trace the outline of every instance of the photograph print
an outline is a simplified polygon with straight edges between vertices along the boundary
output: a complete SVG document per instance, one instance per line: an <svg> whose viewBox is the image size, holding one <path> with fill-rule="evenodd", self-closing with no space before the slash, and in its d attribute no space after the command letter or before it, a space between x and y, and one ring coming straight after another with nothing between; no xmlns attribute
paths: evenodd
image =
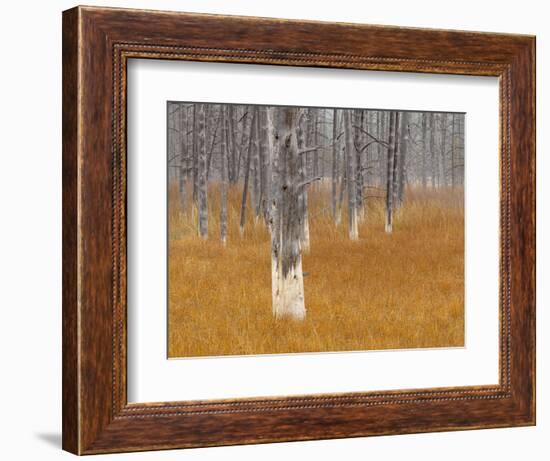
<svg viewBox="0 0 550 461"><path fill-rule="evenodd" d="M168 287L168 354L169 358L382 350L393 349L463 347L465 338L464 295L464 213L465 113L320 107L304 107L169 101L167 107Z"/></svg>

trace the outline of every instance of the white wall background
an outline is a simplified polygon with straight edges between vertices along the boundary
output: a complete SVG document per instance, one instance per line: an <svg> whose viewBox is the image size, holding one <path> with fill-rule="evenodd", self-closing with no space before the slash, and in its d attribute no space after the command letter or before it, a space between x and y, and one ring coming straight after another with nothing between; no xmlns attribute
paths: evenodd
<svg viewBox="0 0 550 461"><path fill-rule="evenodd" d="M0 209L0 348L2 360L0 391L2 406L0 413L0 456L4 459L69 459L71 455L60 451L61 399L61 24L61 11L76 5L70 1L59 0L46 2L4 2L0 19L2 62L0 76ZM450 5L440 1L419 0L415 1L365 2L342 0L335 2L299 2L292 0L262 2L251 0L111 1L99 2L88 0L88 4L203 12L441 28L537 34L538 176L538 425L534 428L506 429L323 441L118 455L118 459L240 460L301 459L356 459L461 460L486 457L503 461L520 459L547 460L550 431L550 376L548 362L550 355L550 318L543 312L550 307L543 283L550 256L549 246L543 246L543 235L550 231L550 222L543 210L550 197L550 181L543 182L541 178L550 173L543 155L549 138L542 128L550 124L548 113L550 97L543 83L550 78L550 32L547 26L548 13L543 2L532 0L518 2L466 0Z"/></svg>

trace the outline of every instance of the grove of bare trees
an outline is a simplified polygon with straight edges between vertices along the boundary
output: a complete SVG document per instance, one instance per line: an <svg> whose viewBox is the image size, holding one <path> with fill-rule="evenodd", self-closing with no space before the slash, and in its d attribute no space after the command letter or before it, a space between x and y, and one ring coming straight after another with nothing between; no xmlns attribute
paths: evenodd
<svg viewBox="0 0 550 461"><path fill-rule="evenodd" d="M248 213L252 213L254 225L265 225L271 237L272 285L272 307L275 318L305 319L306 313L302 264L302 257L316 242L310 242L308 196L312 188L324 187L328 190L326 208L336 226L346 226L349 239L356 240L366 237L359 234L359 224L366 218L370 200L384 200L385 222L380 224L389 235L393 232L406 199L406 190L411 187L439 189L462 186L464 181L464 114L355 109L316 108L177 102L168 102L168 163L170 184L177 188L181 211L196 209L196 233L202 239L218 239L225 245L231 245L228 230L228 189L239 187L239 226L241 238L245 238ZM218 228L214 230L209 224L209 195L214 192L219 195L220 207L216 209Z"/></svg>

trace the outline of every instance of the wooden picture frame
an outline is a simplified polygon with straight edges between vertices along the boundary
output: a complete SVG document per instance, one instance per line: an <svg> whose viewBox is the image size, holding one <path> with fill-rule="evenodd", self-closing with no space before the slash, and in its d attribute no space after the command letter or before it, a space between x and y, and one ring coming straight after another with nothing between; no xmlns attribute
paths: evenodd
<svg viewBox="0 0 550 461"><path fill-rule="evenodd" d="M253 443L535 425L535 37L529 36L286 20L87 7L76 7L63 13L63 449L76 454L85 454ZM401 391L142 404L128 404L126 396L126 224L125 220L126 180L126 62L132 58L228 62L467 75L497 76L500 83L500 157L501 163L500 244L500 383L495 386L458 387Z"/></svg>

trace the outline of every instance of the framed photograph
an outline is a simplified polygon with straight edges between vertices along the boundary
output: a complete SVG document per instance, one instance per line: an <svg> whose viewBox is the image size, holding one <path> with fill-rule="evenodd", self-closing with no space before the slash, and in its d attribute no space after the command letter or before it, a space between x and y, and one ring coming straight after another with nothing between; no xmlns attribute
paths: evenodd
<svg viewBox="0 0 550 461"><path fill-rule="evenodd" d="M516 426L535 425L535 40L532 36L88 7L76 7L63 13L63 449L76 454L86 454Z"/></svg>

